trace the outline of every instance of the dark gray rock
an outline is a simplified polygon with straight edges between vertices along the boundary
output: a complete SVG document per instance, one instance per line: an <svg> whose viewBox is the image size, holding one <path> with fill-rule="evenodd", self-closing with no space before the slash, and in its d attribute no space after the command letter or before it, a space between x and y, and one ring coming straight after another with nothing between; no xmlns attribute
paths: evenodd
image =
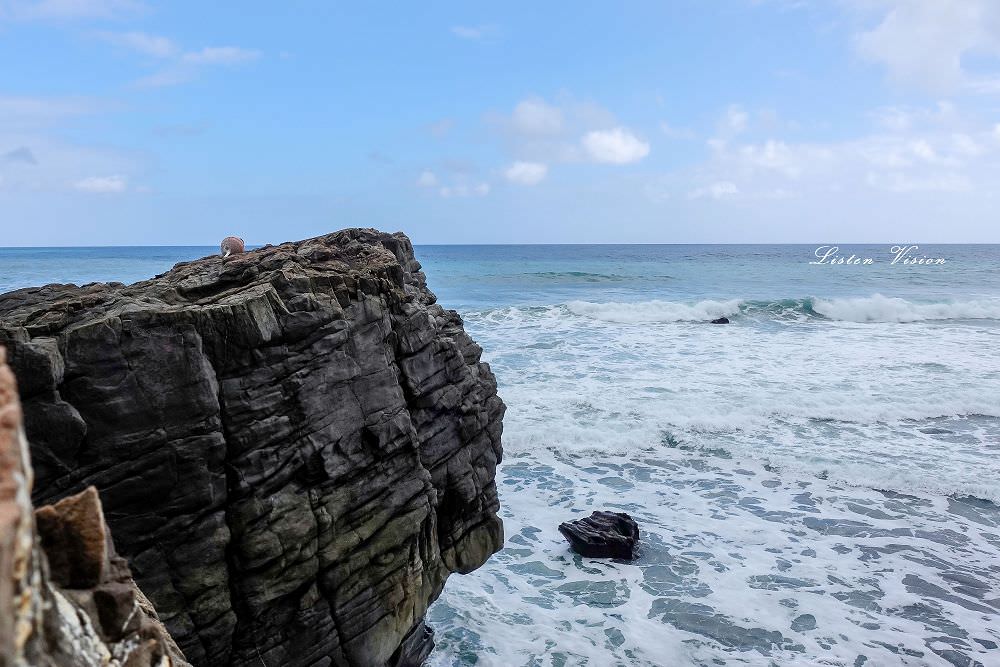
<svg viewBox="0 0 1000 667"><path fill-rule="evenodd" d="M126 562L116 555L105 522L99 497L92 486L51 506L34 509L30 501L32 469L22 426L22 413L13 375L5 362L5 350L0 346L0 664L4 667L76 667L98 665L109 667L191 667L160 622L154 609L135 585Z"/></svg>
<svg viewBox="0 0 1000 667"><path fill-rule="evenodd" d="M596 511L589 517L560 524L559 531L566 537L574 551L586 557L605 558L618 558L628 560L635 558L639 539L639 532L637 524L628 514L602 511Z"/></svg>
<svg viewBox="0 0 1000 667"><path fill-rule="evenodd" d="M503 404L496 394L496 381L456 313L437 306L406 236L369 230L346 230L315 239L179 264L166 274L138 284L49 285L0 295L0 342L6 342L22 388L27 430L36 467L35 500L48 503L92 485L98 487L117 547L188 659L196 665L411 665L431 646L421 619L451 573L470 573L501 547L503 538L494 478L501 451Z"/></svg>
<svg viewBox="0 0 1000 667"><path fill-rule="evenodd" d="M711 321L710 323L715 324L729 324L730 320L726 317L721 317Z"/></svg>

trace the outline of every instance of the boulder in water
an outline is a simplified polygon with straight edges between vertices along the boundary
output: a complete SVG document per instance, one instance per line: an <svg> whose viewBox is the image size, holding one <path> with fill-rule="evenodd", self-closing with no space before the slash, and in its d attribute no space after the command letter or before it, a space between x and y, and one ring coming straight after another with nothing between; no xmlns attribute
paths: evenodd
<svg viewBox="0 0 1000 667"><path fill-rule="evenodd" d="M586 557L601 558L618 558L629 560L636 558L639 539L639 532L637 524L628 514L603 511L596 511L589 517L560 524L559 531L566 537L574 551Z"/></svg>
<svg viewBox="0 0 1000 667"><path fill-rule="evenodd" d="M730 320L726 317L722 317L718 318L711 321L710 323L715 324L729 324Z"/></svg>

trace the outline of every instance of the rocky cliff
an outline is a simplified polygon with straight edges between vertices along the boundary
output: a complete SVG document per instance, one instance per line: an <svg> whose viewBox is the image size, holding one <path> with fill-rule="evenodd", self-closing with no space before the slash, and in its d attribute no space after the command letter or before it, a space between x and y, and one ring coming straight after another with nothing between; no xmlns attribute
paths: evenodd
<svg viewBox="0 0 1000 667"><path fill-rule="evenodd" d="M22 417L13 375L4 362L4 350L0 346L0 667L183 667L188 665L130 576L126 562L116 555L103 518L99 497L94 487L33 512L30 498L32 471L22 428Z"/></svg>
<svg viewBox="0 0 1000 667"><path fill-rule="evenodd" d="M430 651L430 634L421 619L451 573L469 573L502 546L494 475L500 457L503 404L497 396L495 380L457 314L437 306L406 237L369 230L347 230L310 240L180 264L166 274L138 284L52 285L0 295L0 341L11 349L11 363L21 385L26 427L37 474L35 500L47 503L96 485L118 549L190 662L204 666L415 665Z"/></svg>

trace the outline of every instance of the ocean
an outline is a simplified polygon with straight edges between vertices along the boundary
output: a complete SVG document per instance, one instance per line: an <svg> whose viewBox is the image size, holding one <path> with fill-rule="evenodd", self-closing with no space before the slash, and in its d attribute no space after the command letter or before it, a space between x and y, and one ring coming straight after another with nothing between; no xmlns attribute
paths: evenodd
<svg viewBox="0 0 1000 667"><path fill-rule="evenodd" d="M430 665L514 666L831 665L1000 665L1000 245L923 245L907 258L943 258L943 263L892 263L891 245L839 246L838 258L860 257L862 263L816 264L816 245L417 246L417 255L441 304L459 311L496 375L505 402L504 459L497 478L507 539L505 548L472 575L453 575L427 618L438 634ZM0 249L0 292L48 282L135 281L167 270L175 262L214 253L214 247ZM556 526L599 509L629 512L641 526L641 557L631 563L582 559L571 552ZM727 316L729 325L707 324Z"/></svg>

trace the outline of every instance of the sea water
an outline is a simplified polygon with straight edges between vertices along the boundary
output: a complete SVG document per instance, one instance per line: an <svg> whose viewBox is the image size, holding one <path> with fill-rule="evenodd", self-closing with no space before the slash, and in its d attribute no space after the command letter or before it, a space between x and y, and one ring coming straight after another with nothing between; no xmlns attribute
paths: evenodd
<svg viewBox="0 0 1000 667"><path fill-rule="evenodd" d="M458 310L495 372L508 411L504 423L504 458L497 477L507 540L503 550L469 576L452 576L428 615L438 643L430 665L544 666L573 665L1000 665L1000 259L1000 246L923 246L913 255L945 259L944 264L893 264L891 245L840 247L839 255L874 259L870 264L817 264L816 246L418 246L417 254L442 305ZM210 248L133 248L117 249L0 250L0 291L51 281L134 280L165 271L173 262L209 254ZM641 556L632 563L584 559L572 553L556 526L599 509L629 512L641 526ZM707 324L724 315L730 325Z"/></svg>

